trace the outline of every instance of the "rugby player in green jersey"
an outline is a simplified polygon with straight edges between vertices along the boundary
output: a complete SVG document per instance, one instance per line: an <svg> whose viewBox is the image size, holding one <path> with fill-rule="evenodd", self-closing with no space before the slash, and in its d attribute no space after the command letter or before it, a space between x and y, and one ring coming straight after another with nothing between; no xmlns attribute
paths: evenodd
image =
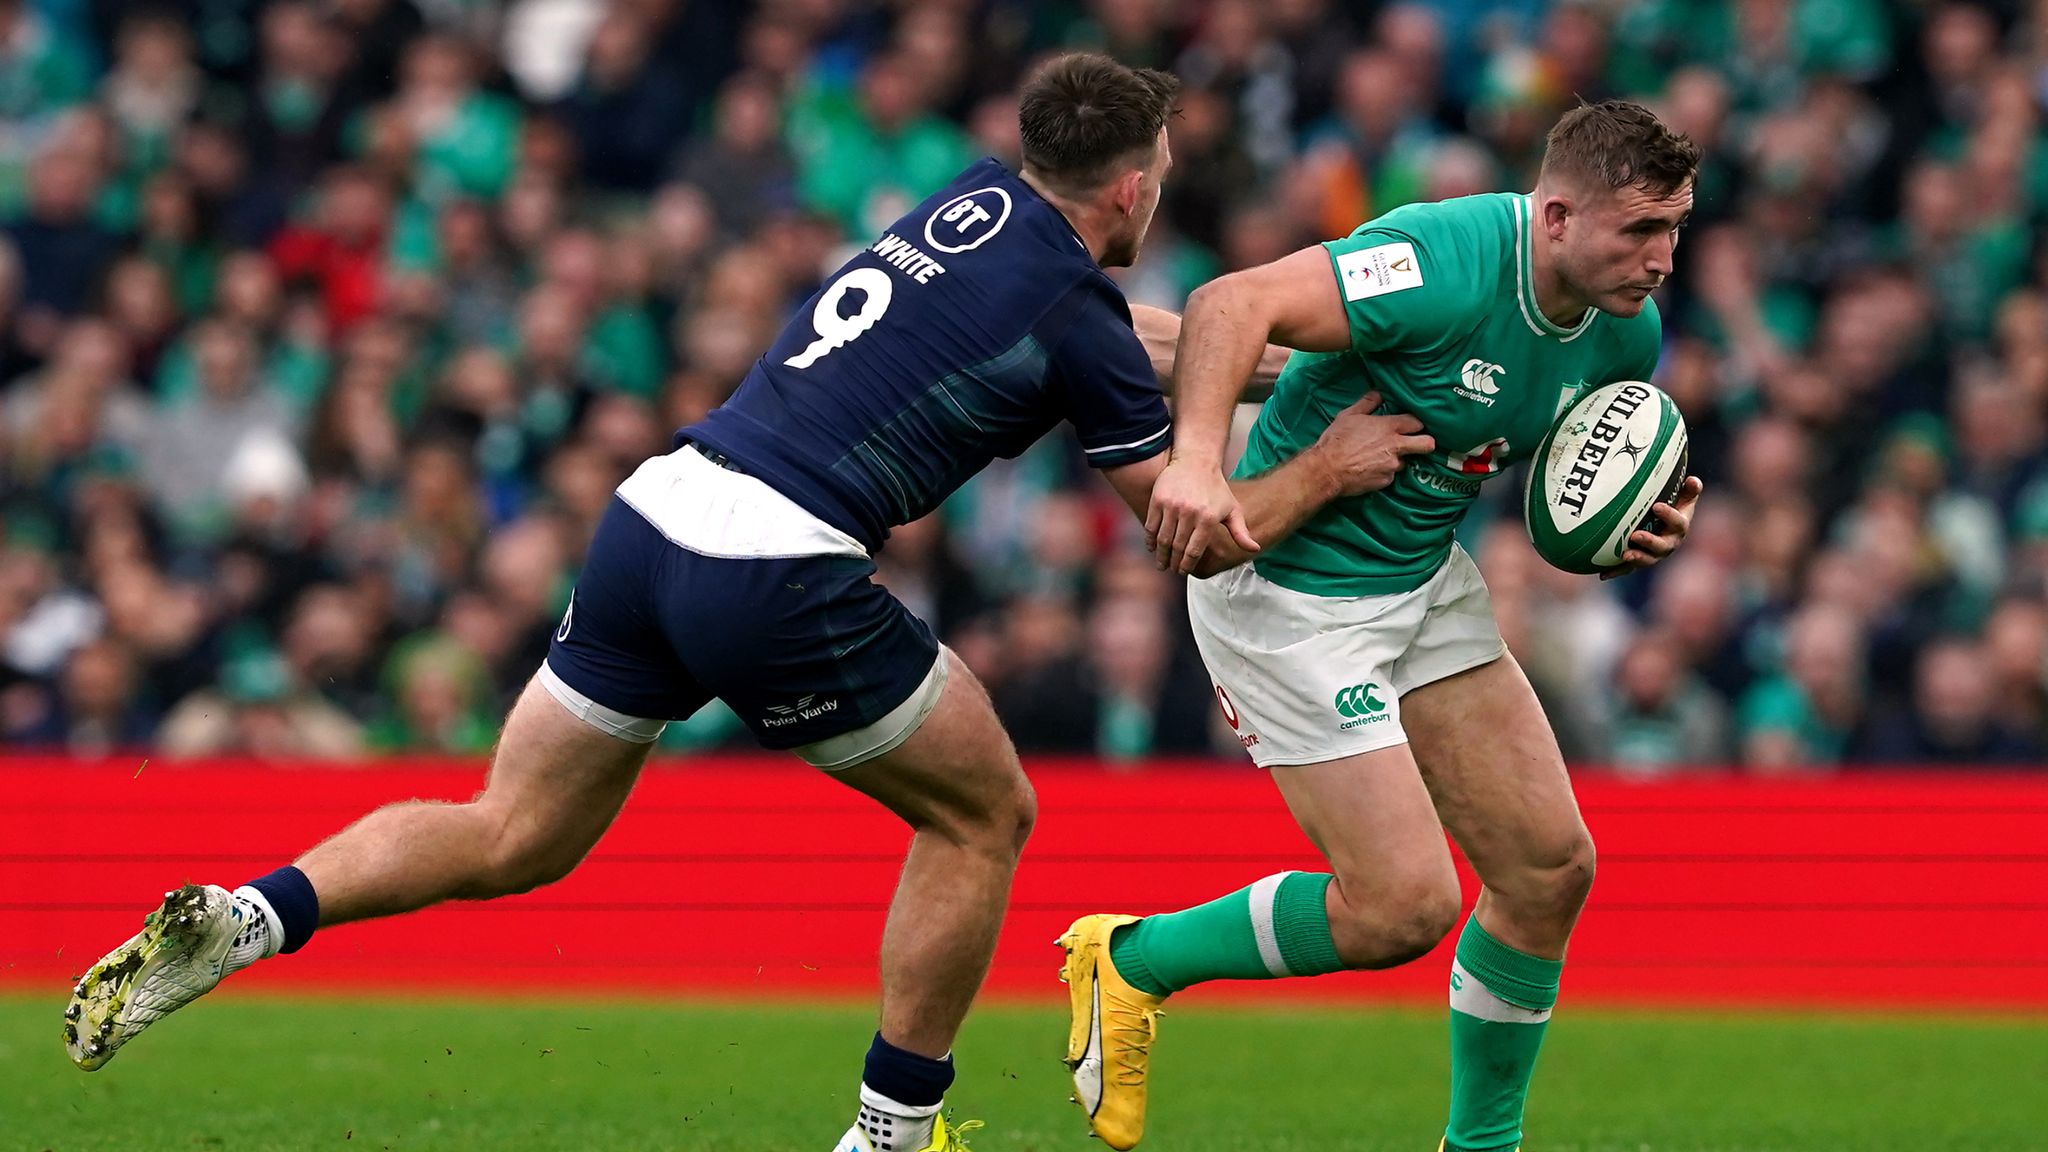
<svg viewBox="0 0 2048 1152"><path fill-rule="evenodd" d="M1430 952L1456 924L1461 893L1444 832L1455 838L1484 884L1450 971L1452 1090L1444 1147L1454 1152L1505 1152L1520 1145L1526 1088L1557 991L1568 938L1594 878L1594 853L1552 732L1523 673L1503 645L1483 582L1453 534L1485 479L1533 451L1562 408L1585 387L1652 375L1661 333L1651 294L1671 272L1678 231L1691 209L1698 149L1637 104L1606 102L1569 111L1551 131L1536 191L1404 206L1337 240L1210 283L1189 299L1176 355L1176 448L1152 492L1146 531L1163 565L1202 576L1252 551L1253 562L1189 584L1190 621L1226 717L1255 762L1266 769L1334 874L1280 873L1207 904L1156 917L1084 916L1062 938L1073 1005L1068 1060L1095 1134L1122 1150L1142 1137L1149 1055L1163 998L1202 980L1274 978L1396 966ZM1383 412L1417 416L1436 451L1408 459L1388 488L1329 503L1288 538L1260 551L1220 469L1228 419L1268 341L1294 349L1254 427L1238 475L1264 473L1310 445L1333 417L1372 391ZM1701 485L1689 477L1675 505L1657 504L1658 532L1636 532L1619 572L1656 563L1680 544Z"/></svg>

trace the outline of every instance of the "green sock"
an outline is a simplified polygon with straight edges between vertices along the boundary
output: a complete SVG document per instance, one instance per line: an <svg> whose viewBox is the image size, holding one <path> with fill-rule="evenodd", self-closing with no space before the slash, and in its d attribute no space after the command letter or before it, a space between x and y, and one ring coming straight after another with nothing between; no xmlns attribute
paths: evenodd
<svg viewBox="0 0 2048 1152"><path fill-rule="evenodd" d="M1502 1152L1519 1147L1528 1086L1551 1011L1557 999L1562 962L1540 958L1504 945L1486 932L1475 917L1469 920L1458 941L1451 978L1450 1015L1452 1080L1450 1116L1445 1135L1446 1152Z"/></svg>
<svg viewBox="0 0 2048 1152"><path fill-rule="evenodd" d="M1270 876L1218 900L1173 913L1151 916L1118 929L1111 938L1111 959L1124 979L1141 990L1163 996L1200 982L1217 979L1261 979L1325 974L1343 969L1329 927L1325 898L1331 874L1288 872Z"/></svg>

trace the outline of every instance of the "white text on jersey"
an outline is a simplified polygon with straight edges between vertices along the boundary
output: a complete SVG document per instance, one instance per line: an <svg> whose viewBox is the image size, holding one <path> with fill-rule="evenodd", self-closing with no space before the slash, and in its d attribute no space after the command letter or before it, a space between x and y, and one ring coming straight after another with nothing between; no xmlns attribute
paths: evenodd
<svg viewBox="0 0 2048 1152"><path fill-rule="evenodd" d="M944 267L913 244L887 232L872 247L872 251L910 276L920 284L929 283L932 278L945 272Z"/></svg>

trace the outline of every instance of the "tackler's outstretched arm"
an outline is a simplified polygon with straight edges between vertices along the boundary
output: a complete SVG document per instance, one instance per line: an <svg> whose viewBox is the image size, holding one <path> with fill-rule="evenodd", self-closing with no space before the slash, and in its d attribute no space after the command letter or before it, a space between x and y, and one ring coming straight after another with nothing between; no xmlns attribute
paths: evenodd
<svg viewBox="0 0 2048 1152"><path fill-rule="evenodd" d="M1180 314L1151 306L1132 304L1131 309L1133 325L1143 344L1157 374L1161 390L1171 402L1176 392L1175 361L1182 320ZM1261 403L1272 395L1275 384L1293 349L1277 344L1268 344L1255 370L1238 397L1240 403Z"/></svg>

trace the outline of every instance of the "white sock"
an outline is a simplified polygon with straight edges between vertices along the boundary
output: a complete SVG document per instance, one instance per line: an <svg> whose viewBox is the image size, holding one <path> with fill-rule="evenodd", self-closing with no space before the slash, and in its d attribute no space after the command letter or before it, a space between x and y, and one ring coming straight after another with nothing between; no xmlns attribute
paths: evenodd
<svg viewBox="0 0 2048 1152"><path fill-rule="evenodd" d="M283 943L283 935L277 923L276 916L265 897L256 889L245 886L232 892L236 910L242 915L242 926L231 945L223 966L223 976L233 973L257 961L275 956Z"/></svg>
<svg viewBox="0 0 2048 1152"><path fill-rule="evenodd" d="M877 1152L919 1152L931 1143L935 1119L943 1105L916 1106L903 1104L874 1090L863 1084L860 1093L860 1106L856 1123L868 1136Z"/></svg>
<svg viewBox="0 0 2048 1152"><path fill-rule="evenodd" d="M1551 1009L1529 1009L1509 1002L1501 998L1453 958L1450 1005L1453 1011L1494 1023L1538 1024L1547 1022L1553 1013Z"/></svg>

